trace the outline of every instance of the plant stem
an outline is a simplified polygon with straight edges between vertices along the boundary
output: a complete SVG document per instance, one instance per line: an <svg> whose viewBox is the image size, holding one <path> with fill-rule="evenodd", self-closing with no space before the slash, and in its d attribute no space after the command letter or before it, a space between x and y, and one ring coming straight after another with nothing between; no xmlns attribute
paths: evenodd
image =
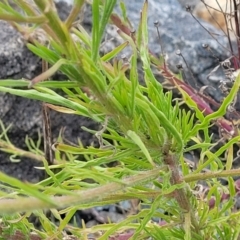
<svg viewBox="0 0 240 240"><path fill-rule="evenodd" d="M171 178L170 180L172 185L174 185L181 184L183 181L183 179L180 174L178 165L176 155L172 154L168 154L164 159L165 162L168 166L171 173ZM175 193L175 197L180 206L185 212L189 212L191 209L190 203L188 199L189 199L186 195L186 193L184 189L177 189Z"/></svg>
<svg viewBox="0 0 240 240"><path fill-rule="evenodd" d="M216 178L221 178L230 177L239 176L240 174L240 169L234 169L230 170L222 170L214 172L195 173L194 173L187 176L183 177L183 180L186 182L191 182L196 181L209 179Z"/></svg>
<svg viewBox="0 0 240 240"><path fill-rule="evenodd" d="M194 216L194 214L192 210L193 209L191 205L189 196L191 196L191 194L187 187L183 187L185 188L177 189L175 191L175 198L178 203L184 214L188 213L191 217L191 224L193 227L196 233L199 233L199 225L196 220ZM169 169L171 173L170 181L172 185L175 185L183 183L183 177L181 176L178 164L177 158L177 154L172 153L168 152L169 153L165 155L164 160L165 164L168 165Z"/></svg>
<svg viewBox="0 0 240 240"><path fill-rule="evenodd" d="M52 200L50 202L44 201L36 197L20 197L16 199L0 199L0 214L10 214L27 211L32 211L38 209L61 208L67 207L75 205L79 205L84 204L95 201L101 201L104 197L108 197L117 192L133 186L154 180L158 177L159 173L165 167L160 167L152 170L141 172L133 176L124 179L120 182L113 182L94 188L74 192L73 195L53 196L48 199ZM8 183L11 182L11 177L9 177L3 173L0 172L1 180L5 182L3 177L6 177ZM17 180L13 180L16 182ZM54 204L51 203L54 202Z"/></svg>

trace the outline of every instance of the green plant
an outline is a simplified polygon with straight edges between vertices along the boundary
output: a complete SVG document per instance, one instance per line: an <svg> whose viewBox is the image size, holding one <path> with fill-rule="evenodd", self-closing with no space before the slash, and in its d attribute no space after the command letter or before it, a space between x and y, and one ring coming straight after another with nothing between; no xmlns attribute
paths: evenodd
<svg viewBox="0 0 240 240"><path fill-rule="evenodd" d="M45 102L47 106L57 111L85 116L102 124L103 128L98 131L85 129L99 138L99 147L89 146L72 146L60 142L55 145L55 164L51 165L41 156L48 178L36 184L25 184L0 172L0 178L5 191L1 191L0 210L2 217L2 235L8 236L19 230L30 238L30 232L35 231L40 238L63 239L66 230L77 238L87 239L90 234L101 232L97 239L110 239L121 234L127 239L146 239L150 237L157 239L237 239L239 235L239 212L234 212L234 198L238 189L232 177L240 175L240 170L232 169L233 153L233 145L238 144L240 137L222 118L237 94L240 84L240 77L237 77L230 92L216 112L205 112L205 108L200 108L200 100L189 97L192 90L182 83L168 69L162 56L158 58L148 51L147 13L148 3L144 3L140 18L139 27L135 36L129 31L128 23L112 12L116 1L108 0L103 1L93 0L92 5L94 26L90 37L80 24L76 29L72 24L85 1L75 0L71 14L65 22L61 22L54 9L54 1L44 0L34 0L35 6L27 4L22 0L16 2L24 12L23 16L17 12L5 1L0 4L0 19L10 20L18 30L28 36L38 28L43 28L47 44L39 42L33 37L27 47L52 66L33 80L0 80L0 91ZM90 228L72 226L68 224L77 210L116 202L134 198L141 199L139 213L130 215L120 223L112 223L94 226ZM156 80L152 70L152 66L161 70L166 78L171 79L183 95L185 103L195 110L195 114L180 108L178 101L173 102L171 91L164 93L162 85ZM124 42L112 51L102 56L99 52L102 36L109 19L119 28L119 33ZM209 127L215 121L230 134L230 140L215 152L211 149L217 144L212 142ZM184 153L197 149L201 152L198 167L192 171L186 162ZM128 44L131 48L132 54L128 66L116 57ZM45 81L57 71L62 71L70 81ZM145 85L139 85L138 78L137 63L138 57L142 62ZM42 229L36 229L27 219L32 212L40 219ZM18 153L14 147L8 148L10 143L4 131L3 135L8 143L3 141L2 146L7 151L14 150L14 154ZM44 209L49 209L60 224L55 224L47 218ZM196 190L199 180L204 180L207 187ZM222 186L219 178L227 178L229 187ZM61 161L61 152L68 156L68 162ZM221 156L225 151L227 156L226 165L221 160ZM33 23L28 29L17 22ZM150 220L155 217L161 219L158 225ZM55 89L61 89L66 96L59 95ZM79 160L78 155L83 156L84 160ZM147 208L141 208L144 204Z"/></svg>

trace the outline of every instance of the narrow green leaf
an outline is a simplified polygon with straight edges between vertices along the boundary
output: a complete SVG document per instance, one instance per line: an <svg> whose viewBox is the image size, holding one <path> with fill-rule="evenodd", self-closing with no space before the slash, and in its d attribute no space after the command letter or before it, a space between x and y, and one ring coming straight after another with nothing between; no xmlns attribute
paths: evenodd
<svg viewBox="0 0 240 240"><path fill-rule="evenodd" d="M99 49L102 38L107 24L109 20L111 14L116 3L116 0L105 0L104 3L102 16L100 18L99 7L100 9L100 4L99 0L93 0L92 9L93 12L92 17L93 21L92 42L92 56L93 62L96 62L97 58L99 55Z"/></svg>
<svg viewBox="0 0 240 240"><path fill-rule="evenodd" d="M99 30L100 28L100 21L99 4L99 0L93 0L92 7L92 21L93 25L92 32L92 59L95 63L96 61L99 53L99 49L101 38Z"/></svg>
<svg viewBox="0 0 240 240"><path fill-rule="evenodd" d="M128 136L133 140L135 144L137 144L144 154L153 167L155 166L155 164L152 159L146 147L139 136L134 132L130 130L127 133Z"/></svg>
<svg viewBox="0 0 240 240"><path fill-rule="evenodd" d="M124 43L118 46L108 53L106 54L102 57L101 58L102 61L108 61L112 59L113 58L123 50L128 44L128 42L124 42Z"/></svg>
<svg viewBox="0 0 240 240"><path fill-rule="evenodd" d="M67 107L75 110L80 113L84 116L89 116L89 111L84 107L61 96L56 94L54 95L52 95L44 93L39 92L33 89L29 90L23 90L8 88L4 87L0 87L0 92L7 92L12 94L15 95L41 101L53 104Z"/></svg>
<svg viewBox="0 0 240 240"><path fill-rule="evenodd" d="M29 80L20 80L22 79L17 80L13 80L7 79L8 80L1 79L0 84L0 86L7 87L28 87L28 86L30 82Z"/></svg>
<svg viewBox="0 0 240 240"><path fill-rule="evenodd" d="M65 59L61 59L59 60L51 67L46 71L34 78L29 85L29 87L31 87L35 85L36 83L46 80L52 76L63 64L67 64L67 61Z"/></svg>
<svg viewBox="0 0 240 240"><path fill-rule="evenodd" d="M48 203L54 206L55 204L55 202L48 196L44 194L37 189L37 186L35 186L31 184L26 184L19 180L15 178L9 176L1 172L0 173L0 177L1 181L19 189L23 190L25 194L27 194L36 198L43 201L44 202Z"/></svg>
<svg viewBox="0 0 240 240"><path fill-rule="evenodd" d="M227 153L227 159L225 167L227 171L228 170L232 169L233 157L233 145L232 145L228 148Z"/></svg>
<svg viewBox="0 0 240 240"><path fill-rule="evenodd" d="M117 0L105 0L104 4L103 13L100 26L99 33L100 39L102 39L106 26L109 20L111 14L112 14L114 6L116 5Z"/></svg>

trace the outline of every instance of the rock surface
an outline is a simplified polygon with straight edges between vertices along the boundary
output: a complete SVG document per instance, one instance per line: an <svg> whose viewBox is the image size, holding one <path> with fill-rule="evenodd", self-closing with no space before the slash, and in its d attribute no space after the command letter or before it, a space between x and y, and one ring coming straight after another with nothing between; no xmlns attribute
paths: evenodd
<svg viewBox="0 0 240 240"><path fill-rule="evenodd" d="M217 100L220 101L222 97L221 93L218 89L220 79L224 77L221 68L208 78L207 75L219 64L219 60L223 61L229 57L230 55L228 44L227 38L222 33L206 22L200 21L204 28L193 18L177 0L165 0L159 1L149 0L148 22L149 36L149 47L152 52L160 55L161 51L167 54L170 67L173 71L178 72L176 65L180 63L182 64L187 81L196 88L197 84L199 87L207 85L212 86L208 90L211 95ZM128 11L128 15L135 28L137 28L140 14L138 9L141 9L144 1L138 1L133 4L131 1L125 1ZM159 38L154 24L157 20L160 24L159 29L163 49L161 50ZM183 59L175 53L179 49L187 62L188 68ZM207 44L211 50L210 52L203 48L203 44ZM205 29L214 34L215 40ZM114 31L108 31L109 35ZM192 73L194 77L193 80Z"/></svg>
<svg viewBox="0 0 240 240"><path fill-rule="evenodd" d="M224 60L229 56L229 52L220 46L218 42L211 37L209 33L201 27L185 9L181 6L177 0L163 0L161 1L149 0L149 47L155 53L160 54L161 50L156 30L154 26L154 21L159 21L160 27L161 40L163 44L163 50L168 56L168 61L172 69L176 71L176 64L182 61L187 80L194 86L197 80L199 86L208 85L213 86L208 89L210 93L216 100L220 100L221 94L218 89L220 77L223 76L221 71L217 72L208 79L207 76L210 72L218 63L217 58ZM18 147L25 147L24 140L26 134L36 140L38 135L38 130L42 128L41 109L41 103L7 94L0 93L0 118L6 126L12 123L12 127L9 132L9 139ZM0 75L0 79L4 79L8 78L17 79L25 78L30 79L37 75L41 72L40 60L36 57L24 46L24 42L21 36L8 24L1 21L0 26L2 30L0 37L0 60L1 66ZM93 136L85 132L81 131L81 126L85 126L89 128L95 128L98 126L87 119L78 116L64 115L51 111L53 134L55 138L57 136L61 127L66 127L65 136L68 140L75 141L79 137L86 146L93 141ZM33 168L37 163L29 159L22 159L20 163L13 163L9 161L9 156L4 153L0 153L0 170L24 180L37 182L42 176L42 172ZM140 11L143 4L143 0L139 1L125 1L129 17L135 28L138 26ZM108 39L113 38L118 40L109 42L104 45L105 51L109 51L114 46L118 43L119 39L116 35L116 31L113 31L114 27L110 26L106 32ZM58 2L57 5L61 17L65 19L71 7L64 2ZM89 32L91 29L91 17L90 8L87 8L84 17L83 24ZM187 69L182 58L176 55L177 49L180 49L189 67L193 73L195 80L192 79L189 69ZM227 39L220 36L218 40L222 46L227 47ZM222 34L208 24L203 23L206 28L215 33ZM211 47L211 52L207 51L202 48L202 44L207 44ZM61 74L54 77L61 78ZM115 10L119 13L119 7Z"/></svg>

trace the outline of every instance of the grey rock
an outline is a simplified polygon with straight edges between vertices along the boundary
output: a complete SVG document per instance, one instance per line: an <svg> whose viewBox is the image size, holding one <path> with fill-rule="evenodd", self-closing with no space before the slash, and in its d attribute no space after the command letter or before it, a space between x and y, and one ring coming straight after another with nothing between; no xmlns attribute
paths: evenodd
<svg viewBox="0 0 240 240"><path fill-rule="evenodd" d="M157 54L164 52L167 56L170 69L177 73L178 71L176 64L181 63L184 69L185 79L187 81L195 88L208 85L208 92L215 100L220 101L222 98L222 94L219 89L219 83L224 77L223 72L221 68L208 78L208 74L219 64L219 60L222 61L226 60L230 55L227 38L218 30L211 25L203 21L198 19L204 27L204 28L187 12L177 0L163 0L159 1L149 0L148 20L149 40L149 47L151 51ZM140 11L142 8L144 0L139 1L124 1L127 8L129 18L135 29L138 27L140 16ZM108 39L115 36L114 26L107 31ZM159 26L161 41L159 38L153 22L159 21L160 27ZM175 54L179 49L187 62L188 68L181 57ZM206 30L207 28L209 32L215 33L216 40L212 38ZM207 44L211 50L210 52L203 48L203 44ZM120 8L115 10L120 14ZM163 48L161 50L160 40Z"/></svg>
<svg viewBox="0 0 240 240"><path fill-rule="evenodd" d="M68 3L69 4L73 4L73 1L75 0L64 0L64 2ZM54 0L56 3L57 1L57 3L62 1L63 0Z"/></svg>

